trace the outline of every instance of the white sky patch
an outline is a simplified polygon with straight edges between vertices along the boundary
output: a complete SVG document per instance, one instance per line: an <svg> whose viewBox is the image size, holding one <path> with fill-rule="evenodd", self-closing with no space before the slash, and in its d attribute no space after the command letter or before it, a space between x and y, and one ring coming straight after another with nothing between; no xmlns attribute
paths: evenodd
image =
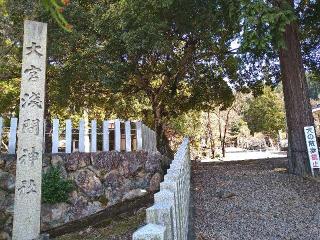
<svg viewBox="0 0 320 240"><path fill-rule="evenodd" d="M240 39L236 39L232 41L230 47L231 49L229 50L233 50L236 49L240 47L239 40Z"/></svg>

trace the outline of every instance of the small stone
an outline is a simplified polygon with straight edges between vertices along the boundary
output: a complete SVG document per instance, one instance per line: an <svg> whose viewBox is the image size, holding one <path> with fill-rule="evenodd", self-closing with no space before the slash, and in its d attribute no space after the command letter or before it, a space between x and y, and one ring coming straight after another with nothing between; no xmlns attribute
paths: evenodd
<svg viewBox="0 0 320 240"><path fill-rule="evenodd" d="M7 194L4 200L4 205L2 206L5 206L5 210L4 210L6 214L13 215L14 211L14 194Z"/></svg>
<svg viewBox="0 0 320 240"><path fill-rule="evenodd" d="M143 196L147 194L147 191L142 189L136 189L132 190L127 193L123 196L122 201L126 200L130 200L135 198Z"/></svg>
<svg viewBox="0 0 320 240"><path fill-rule="evenodd" d="M37 239L38 240L49 240L50 238L49 234L45 233L41 234Z"/></svg>
<svg viewBox="0 0 320 240"><path fill-rule="evenodd" d="M0 159L0 169L3 169L5 167L5 163L4 159Z"/></svg>
<svg viewBox="0 0 320 240"><path fill-rule="evenodd" d="M67 203L58 203L56 204L42 204L41 213L41 219L43 226L44 229L48 229L49 228L58 226L64 223L65 223L65 219L68 212L69 206Z"/></svg>
<svg viewBox="0 0 320 240"><path fill-rule="evenodd" d="M102 205L99 201L95 201L93 202L89 202L87 207L86 210L86 215L91 215L97 212L102 210L103 208L102 209Z"/></svg>
<svg viewBox="0 0 320 240"><path fill-rule="evenodd" d="M217 197L222 198L224 199L229 198L236 196L236 194L231 192L223 191L225 190L221 190L216 193L217 195Z"/></svg>
<svg viewBox="0 0 320 240"><path fill-rule="evenodd" d="M15 179L14 175L10 174L11 173L5 172L0 170L0 188L7 191L12 192L14 192L15 186Z"/></svg>
<svg viewBox="0 0 320 240"><path fill-rule="evenodd" d="M0 231L0 239L3 240L10 240L11 239L10 235L6 232L2 231Z"/></svg>
<svg viewBox="0 0 320 240"><path fill-rule="evenodd" d="M51 163L50 159L50 155L46 154L44 155L43 156L42 163L42 167L45 168L50 166L50 161Z"/></svg>
<svg viewBox="0 0 320 240"><path fill-rule="evenodd" d="M162 176L158 173L157 173L153 175L150 181L149 191L152 192L158 191L160 188L160 183L162 179Z"/></svg>
<svg viewBox="0 0 320 240"><path fill-rule="evenodd" d="M93 228L91 226L89 227L85 230L86 233L90 233L91 232Z"/></svg>
<svg viewBox="0 0 320 240"><path fill-rule="evenodd" d="M51 162L52 166L56 167L57 166L64 165L64 161L60 155L58 154L52 154Z"/></svg>
<svg viewBox="0 0 320 240"><path fill-rule="evenodd" d="M107 206L108 207L113 205L121 201L123 194L120 189L117 189L113 191L110 187L107 190L106 188L105 195L106 199L108 199Z"/></svg>
<svg viewBox="0 0 320 240"><path fill-rule="evenodd" d="M16 155L10 155L12 154L8 155L7 154L5 161L5 166L4 170L7 172L11 173L11 174L15 175L16 171Z"/></svg>

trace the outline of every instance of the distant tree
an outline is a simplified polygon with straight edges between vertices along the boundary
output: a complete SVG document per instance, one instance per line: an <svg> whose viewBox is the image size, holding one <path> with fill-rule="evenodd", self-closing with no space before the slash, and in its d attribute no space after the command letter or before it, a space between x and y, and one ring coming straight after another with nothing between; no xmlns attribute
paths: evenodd
<svg viewBox="0 0 320 240"><path fill-rule="evenodd" d="M226 108L223 106L217 106L213 111L217 119L217 123L219 132L219 139L222 150L222 154L224 158L225 157L226 149L226 145L228 136L229 136L233 126L241 120L242 115L243 111L247 104L248 98L249 100L250 95L241 93L236 93L235 96L234 100L231 105Z"/></svg>
<svg viewBox="0 0 320 240"><path fill-rule="evenodd" d="M263 93L263 94L257 97L250 100L248 108L244 113L244 118L247 123L250 130L252 134L257 132L261 132L271 137L275 138L279 130L286 128L285 119L284 104L282 98L268 87L265 87Z"/></svg>

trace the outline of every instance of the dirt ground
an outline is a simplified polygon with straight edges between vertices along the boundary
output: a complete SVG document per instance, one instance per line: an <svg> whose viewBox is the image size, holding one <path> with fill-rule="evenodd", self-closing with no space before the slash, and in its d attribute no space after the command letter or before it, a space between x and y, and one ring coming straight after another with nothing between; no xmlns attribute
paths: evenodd
<svg viewBox="0 0 320 240"><path fill-rule="evenodd" d="M225 239L320 239L320 183L315 180L301 178L287 173L286 167L287 159L266 159L236 162L214 163L197 163L192 169L191 230L193 239L202 240Z"/></svg>
<svg viewBox="0 0 320 240"><path fill-rule="evenodd" d="M145 219L145 211L143 210L133 216L129 217L119 217L111 222L106 222L101 224L101 225L94 228L90 227L82 231L77 232L68 234L56 238L54 239L61 240L84 240L88 239L97 240L131 240L133 232L141 226L144 225Z"/></svg>

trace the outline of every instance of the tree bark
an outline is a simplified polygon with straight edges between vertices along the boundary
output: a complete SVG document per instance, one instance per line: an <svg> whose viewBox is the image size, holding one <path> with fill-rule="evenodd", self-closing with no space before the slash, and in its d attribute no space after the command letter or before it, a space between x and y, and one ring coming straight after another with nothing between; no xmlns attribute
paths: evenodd
<svg viewBox="0 0 320 240"><path fill-rule="evenodd" d="M211 152L211 158L214 158L215 156L215 144L213 136L213 130L212 132L211 121L210 112L208 109L207 114L208 122L207 126L209 133L208 131L209 135L210 146Z"/></svg>
<svg viewBox="0 0 320 240"><path fill-rule="evenodd" d="M232 108L230 108L227 113L225 124L223 137L222 142L222 151L223 157L225 157L226 151L225 152L226 138L227 130L229 122L229 116L231 109Z"/></svg>
<svg viewBox="0 0 320 240"><path fill-rule="evenodd" d="M160 153L170 158L171 159L173 158L174 154L171 148L170 147L169 141L166 135L165 136L165 131L164 124L162 120L163 112L161 106L153 106L153 110L154 120L155 129L157 137L157 148Z"/></svg>
<svg viewBox="0 0 320 240"><path fill-rule="evenodd" d="M48 82L46 85L46 91L45 100L46 98L45 105L44 117L45 119L44 129L45 137L44 136L45 140L44 148L45 146L44 152L47 153L51 153L52 147L52 138L51 134L52 128L51 118L51 114L49 110L50 108L50 104L48 90L49 92L48 86Z"/></svg>
<svg viewBox="0 0 320 240"><path fill-rule="evenodd" d="M296 22L292 22L286 26L284 36L285 48L280 49L280 61L281 75L283 86L288 132L288 148L289 172L295 174L303 176L311 175L311 168L308 159L307 148L304 133L304 127L314 125L314 120L312 114L304 68L302 61L301 48L298 37L298 26ZM293 1L289 0L289 2L293 5Z"/></svg>

